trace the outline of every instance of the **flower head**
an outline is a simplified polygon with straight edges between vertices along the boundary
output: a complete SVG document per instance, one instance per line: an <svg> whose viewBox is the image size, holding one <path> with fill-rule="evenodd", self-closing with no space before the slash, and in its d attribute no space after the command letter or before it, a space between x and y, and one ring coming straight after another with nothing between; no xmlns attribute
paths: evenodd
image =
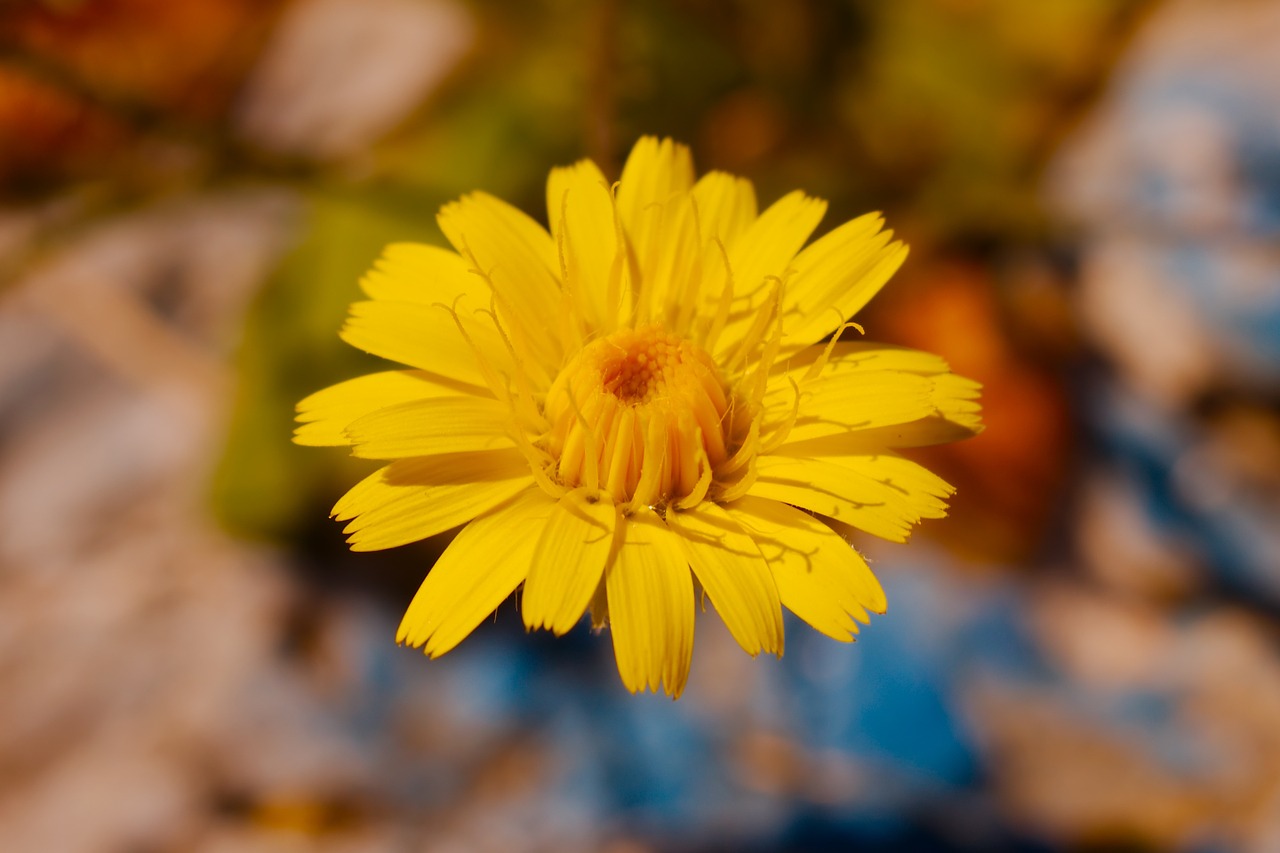
<svg viewBox="0 0 1280 853"><path fill-rule="evenodd" d="M795 191L759 213L751 183L716 171L695 181L689 150L668 140L642 138L613 186L590 160L552 171L547 188L550 230L496 198L478 192L443 207L438 220L454 250L414 244L392 245L361 283L370 301L355 303L341 335L349 344L408 367L354 378L316 393L299 403L299 444L351 446L358 457L389 461L345 495L334 508L356 550L375 550L412 542L466 524L427 576L401 623L397 639L436 656L451 650L519 586L525 626L565 633L590 609L595 626L609 625L621 678L629 690L662 689L677 697L687 681L693 641L696 581L747 653L783 653L782 606L832 638L847 642L886 601L877 579L840 532L850 527L901 542L920 519L942 517L952 487L895 449L954 440L979 431L977 384L953 375L942 358L914 350L841 340L849 318L877 292L907 256L874 213L849 222L804 246L825 212L825 203Z"/></svg>

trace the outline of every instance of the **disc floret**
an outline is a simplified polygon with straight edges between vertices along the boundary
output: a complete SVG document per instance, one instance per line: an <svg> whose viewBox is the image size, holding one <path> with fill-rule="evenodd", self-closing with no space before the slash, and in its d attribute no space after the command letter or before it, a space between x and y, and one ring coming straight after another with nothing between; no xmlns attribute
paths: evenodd
<svg viewBox="0 0 1280 853"><path fill-rule="evenodd" d="M552 428L545 442L547 450L556 461L555 474L561 483L571 488L581 486L603 489L615 502L662 508L674 502L704 498L715 470L731 456L731 395L710 355L695 344L655 324L633 329L626 327L586 345L560 372L546 398L545 415Z"/></svg>

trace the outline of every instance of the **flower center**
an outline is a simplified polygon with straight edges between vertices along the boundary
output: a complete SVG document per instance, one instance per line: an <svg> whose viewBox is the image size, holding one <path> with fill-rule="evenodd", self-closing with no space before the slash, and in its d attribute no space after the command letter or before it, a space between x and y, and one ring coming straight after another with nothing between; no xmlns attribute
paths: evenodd
<svg viewBox="0 0 1280 853"><path fill-rule="evenodd" d="M556 474L564 485L602 488L617 501L662 508L679 499L705 495L714 469L728 458L729 398L712 358L699 347L654 325L636 329L621 329L584 347L561 371L546 397L545 414L551 426L547 447L557 460Z"/></svg>

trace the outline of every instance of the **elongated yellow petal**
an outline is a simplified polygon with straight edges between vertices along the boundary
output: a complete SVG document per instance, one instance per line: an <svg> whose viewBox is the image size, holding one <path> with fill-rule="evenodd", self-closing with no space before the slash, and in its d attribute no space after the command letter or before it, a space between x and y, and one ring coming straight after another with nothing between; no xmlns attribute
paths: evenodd
<svg viewBox="0 0 1280 853"><path fill-rule="evenodd" d="M554 507L538 541L522 599L524 622L529 629L547 628L559 635L566 633L577 624L597 588L614 543L617 512L611 500L602 495L597 499L588 499L590 494L585 488L568 492Z"/></svg>
<svg viewBox="0 0 1280 853"><path fill-rule="evenodd" d="M907 255L907 248L900 242L890 242L893 232L880 232L883 221L878 214L869 214L838 227L795 256L783 301L784 347L808 345L822 339L868 302L902 264Z"/></svg>
<svg viewBox="0 0 1280 853"><path fill-rule="evenodd" d="M757 203L754 189L750 181L722 172L712 171L698 180L692 191L704 242L709 243L717 239L726 247L732 246L757 218Z"/></svg>
<svg viewBox="0 0 1280 853"><path fill-rule="evenodd" d="M621 543L605 571L613 645L620 675L626 688L633 692L649 689L656 691L663 685L672 698L678 698L687 680L692 654L695 610L692 580L686 557L671 533L652 510L643 508L621 522Z"/></svg>
<svg viewBox="0 0 1280 853"><path fill-rule="evenodd" d="M940 477L918 463L890 451L881 451L873 453L857 453L821 457L876 483L882 485L891 493L897 493L922 519L946 517L947 502L955 493L955 488Z"/></svg>
<svg viewBox="0 0 1280 853"><path fill-rule="evenodd" d="M863 559L843 538L819 521L806 513L776 501L747 496L727 506L726 511L753 538L772 570L782 604L819 631L840 641L851 641L859 629L855 620L866 621L866 609L882 614L887 606L883 590Z"/></svg>
<svg viewBox="0 0 1280 853"><path fill-rule="evenodd" d="M933 353L881 343L856 340L840 340L832 346L829 358L821 373L823 377L889 370L928 375L948 374L951 368L946 360ZM788 377L802 383L816 360L823 355L825 346L812 346L805 349L777 363L770 374L770 394L790 387Z"/></svg>
<svg viewBox="0 0 1280 853"><path fill-rule="evenodd" d="M618 214L628 237L636 280L637 312L641 322L671 318L673 329L681 295L691 297L683 303L695 306L699 259L698 230L689 193L693 183L692 159L688 148L669 140L646 137L638 141L625 164L617 192Z"/></svg>
<svg viewBox="0 0 1280 853"><path fill-rule="evenodd" d="M766 276L782 276L791 265L796 255L820 222L827 208L827 202L795 190L775 202L746 228L730 248L730 257L735 274L744 296L764 287Z"/></svg>
<svg viewBox="0 0 1280 853"><path fill-rule="evenodd" d="M844 450L859 450L870 452L878 448L903 448L922 447L964 440L981 433L984 429L976 415L959 420L952 420L938 415L907 423L858 432L851 443L845 445ZM823 447L831 439L815 439L816 449L808 442L783 445L779 450L802 455L820 455L824 452Z"/></svg>
<svg viewBox="0 0 1280 853"><path fill-rule="evenodd" d="M544 365L556 367L563 353L556 337L546 334L546 329L557 328L557 313L560 309L559 254L552 236L540 225L518 209L486 193L476 192L444 206L438 216L438 222L445 235L463 257L475 263L474 272L488 280L508 322L520 325L525 332L522 336Z"/></svg>
<svg viewBox="0 0 1280 853"><path fill-rule="evenodd" d="M398 243L387 246L375 265L360 281L361 288L371 299L387 301L453 305L460 295L472 297L469 304L481 306L489 302L488 289L483 280L470 272L470 264L455 252L436 246L414 243Z"/></svg>
<svg viewBox="0 0 1280 853"><path fill-rule="evenodd" d="M864 433L877 428L865 420L868 397L882 410L877 414L881 422L887 417L896 424L934 415L942 404L949 386L938 381L949 374L950 367L945 360L933 354L911 349L858 341L840 341L831 345L809 347L798 354L777 363L769 374L765 399L767 428L792 416L796 386L804 389L802 429L789 436L789 441L796 442L810 438ZM916 377L897 382L896 372L931 377L927 385ZM848 419L841 421L840 406L848 413ZM878 438L879 443L870 446L888 446Z"/></svg>
<svg viewBox="0 0 1280 853"><path fill-rule="evenodd" d="M981 406L978 401L981 388L980 383L954 374L947 374L933 378L934 386L933 403L938 413L949 421L969 430L975 434L983 429L980 416Z"/></svg>
<svg viewBox="0 0 1280 853"><path fill-rule="evenodd" d="M660 203L655 202L647 211L648 229L652 236L649 247L637 247L642 292L638 296L643 318L660 321L673 331L686 335L698 305L702 286L701 261L694 221L696 215L689 193L679 193Z"/></svg>
<svg viewBox="0 0 1280 853"><path fill-rule="evenodd" d="M753 324L761 306L773 290L770 277L785 278L795 256L820 222L826 210L827 202L796 191L781 198L762 213L738 238L728 250L734 278L735 296L730 315L719 343L719 353L726 354L732 352Z"/></svg>
<svg viewBox="0 0 1280 853"><path fill-rule="evenodd" d="M912 479L901 458L884 455L855 468L824 458L797 457L785 455L761 456L757 463L758 476L748 494L787 503L839 520L890 541L905 542L914 526L922 519L944 517L946 509L944 496Z"/></svg>
<svg viewBox="0 0 1280 853"><path fill-rule="evenodd" d="M452 314L442 306L399 302L355 302L350 308L350 315L339 336L350 345L383 358L422 369L432 374L478 386L486 385L475 352L462 335ZM500 369L510 371L511 361L498 333L492 327L479 324L466 312L460 317L475 346Z"/></svg>
<svg viewBox="0 0 1280 853"><path fill-rule="evenodd" d="M952 374L926 375L888 371L867 371L863 373L836 372L805 386L801 398L800 413L779 452L795 455L828 455L844 452L870 452L883 448L922 446L971 437L981 432L979 383ZM767 421L771 424L783 420L790 412L791 401L779 389L766 397Z"/></svg>
<svg viewBox="0 0 1280 853"><path fill-rule="evenodd" d="M340 446L351 443L344 430L350 423L372 412L408 401L464 393L485 394L482 389L436 377L421 371L403 370L369 374L342 382L316 392L305 398L297 406L299 426L294 435L295 444L311 446Z"/></svg>
<svg viewBox="0 0 1280 853"><path fill-rule="evenodd" d="M412 401L381 409L355 421L346 429L356 457L371 459L393 459L513 447L511 413L508 406L490 397L469 396L444 396Z"/></svg>
<svg viewBox="0 0 1280 853"><path fill-rule="evenodd" d="M887 450L881 450L871 453L861 451L839 452L832 448L828 452L808 457L820 462L836 465L882 485L898 493L915 508L921 518L939 518L945 516L946 502L955 492L954 487L919 463ZM781 458L788 458L788 454L780 454Z"/></svg>
<svg viewBox="0 0 1280 853"><path fill-rule="evenodd" d="M667 513L667 526L675 533L695 574L732 634L745 651L754 656L761 651L781 655L784 647L780 605L777 588L767 564L750 536L720 507L713 503L702 503L690 510Z"/></svg>
<svg viewBox="0 0 1280 853"><path fill-rule="evenodd" d="M790 430L788 442L797 442L830 436L850 436L858 431L914 421L937 413L933 403L934 385L930 377L894 371L870 371L853 378L824 376L804 386L801 391L799 414ZM766 397L766 428L790 416L793 398L777 394Z"/></svg>
<svg viewBox="0 0 1280 853"><path fill-rule="evenodd" d="M617 194L618 210L624 226L641 258L645 257L652 251L659 232L655 226L660 222L660 209L676 194L687 192L693 185L693 164L689 149L668 139L646 136L637 141L630 153L622 172Z"/></svg>
<svg viewBox="0 0 1280 853"><path fill-rule="evenodd" d="M732 270L728 251L757 218L755 190L749 181L723 172L712 172L700 179L690 193L690 203L695 215L689 220L696 228L700 243L695 254L700 260L694 269L699 279L698 286L692 289L698 310L694 325L695 336L709 349L714 349L732 308L734 294L742 288Z"/></svg>
<svg viewBox="0 0 1280 853"><path fill-rule="evenodd" d="M397 632L397 642L417 648L424 645L427 655L437 657L451 650L504 601L527 576L536 539L554 504L541 490L534 488L525 491L510 501L470 522L458 535L436 562L407 609Z"/></svg>
<svg viewBox="0 0 1280 853"><path fill-rule="evenodd" d="M774 451L784 455L813 457L839 456L857 453L867 454L896 449L928 446L971 438L982 432L982 424L967 425L938 415L905 423L852 431L848 433L834 433L799 441L786 441Z"/></svg>
<svg viewBox="0 0 1280 853"><path fill-rule="evenodd" d="M380 550L423 539L457 526L501 504L531 484L532 479L526 459L517 451L505 449L400 460L379 470L359 483L338 501L331 513L336 520L350 522L345 528L352 551Z"/></svg>
<svg viewBox="0 0 1280 853"><path fill-rule="evenodd" d="M621 315L628 313L622 310L622 300L631 296L624 289L626 274L626 257L619 240L610 185L598 168L591 160L584 160L572 166L553 169L547 183L548 207L553 236L562 253L567 278L566 283L582 314L598 331L609 332L615 328Z"/></svg>

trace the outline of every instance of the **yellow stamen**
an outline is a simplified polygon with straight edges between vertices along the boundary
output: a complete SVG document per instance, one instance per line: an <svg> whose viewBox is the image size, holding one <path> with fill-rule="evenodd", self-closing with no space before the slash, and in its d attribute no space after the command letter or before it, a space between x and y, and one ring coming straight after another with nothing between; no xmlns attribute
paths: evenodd
<svg viewBox="0 0 1280 853"><path fill-rule="evenodd" d="M454 306L447 306L442 303L437 303L433 305L449 313L463 338L475 355L481 375L486 384L497 399L510 404L510 398L506 384L499 373L481 349L475 343L463 324L456 309L456 304L464 297L460 294L454 301Z"/></svg>
<svg viewBox="0 0 1280 853"><path fill-rule="evenodd" d="M516 391L516 397L510 401L514 416L528 429L540 433L550 428L538 409L526 370L526 365L537 362L530 358L527 349L522 346L517 348L499 319L496 309L492 309L487 313L491 318L512 360L514 367L513 379Z"/></svg>
<svg viewBox="0 0 1280 853"><path fill-rule="evenodd" d="M702 436L700 428L697 432L697 455L696 462L701 473L693 489L685 496L674 503L677 509L688 509L697 505L705 498L712 481L712 469L706 453L701 442Z"/></svg>
<svg viewBox="0 0 1280 853"><path fill-rule="evenodd" d="M819 356L806 372L802 381L807 382L817 378L828 363L834 348L844 331L850 328L854 328L861 334L865 335L865 330L860 324L850 321L839 326Z"/></svg>
<svg viewBox="0 0 1280 853"><path fill-rule="evenodd" d="M798 384L792 377L787 378L792 387L794 396L792 410L788 416L771 434L768 439L761 443L760 452L766 454L771 453L785 442L796 422L799 413L801 392Z"/></svg>

